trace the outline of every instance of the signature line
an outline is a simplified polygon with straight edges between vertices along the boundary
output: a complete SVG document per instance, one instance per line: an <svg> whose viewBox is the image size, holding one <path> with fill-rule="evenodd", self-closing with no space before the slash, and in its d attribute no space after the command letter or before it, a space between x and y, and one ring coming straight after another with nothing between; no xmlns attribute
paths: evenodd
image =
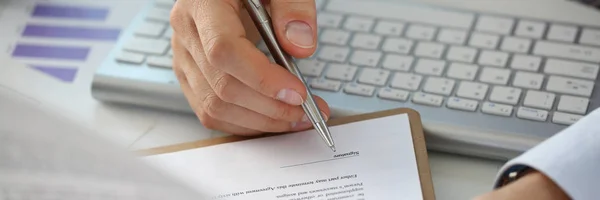
<svg viewBox="0 0 600 200"><path fill-rule="evenodd" d="M351 155L353 156L349 156L337 158L323 160L311 162L299 164L291 165L280 167L281 168L288 168L293 167L306 165L318 163L331 161L343 159L355 157L359 156L357 155Z"/></svg>

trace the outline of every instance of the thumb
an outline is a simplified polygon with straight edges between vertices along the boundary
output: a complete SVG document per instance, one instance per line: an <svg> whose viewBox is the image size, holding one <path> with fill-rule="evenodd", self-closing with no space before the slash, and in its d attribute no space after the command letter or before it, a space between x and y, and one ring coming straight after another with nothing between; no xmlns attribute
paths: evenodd
<svg viewBox="0 0 600 200"><path fill-rule="evenodd" d="M315 0L271 0L270 3L271 16L276 34L278 40L285 51L294 57L303 58L307 57L313 54L317 45L317 38L316 11Z"/></svg>

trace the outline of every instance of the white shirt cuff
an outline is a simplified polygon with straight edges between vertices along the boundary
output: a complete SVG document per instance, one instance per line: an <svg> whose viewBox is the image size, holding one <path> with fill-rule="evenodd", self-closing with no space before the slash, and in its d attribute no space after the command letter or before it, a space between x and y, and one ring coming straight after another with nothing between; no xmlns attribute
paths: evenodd
<svg viewBox="0 0 600 200"><path fill-rule="evenodd" d="M595 199L600 197L600 189L598 181L600 181L600 109L597 109L569 127L521 155L505 164L498 175L497 180L510 168L518 165L522 165L530 167L544 174L551 179L569 195L573 199Z"/></svg>

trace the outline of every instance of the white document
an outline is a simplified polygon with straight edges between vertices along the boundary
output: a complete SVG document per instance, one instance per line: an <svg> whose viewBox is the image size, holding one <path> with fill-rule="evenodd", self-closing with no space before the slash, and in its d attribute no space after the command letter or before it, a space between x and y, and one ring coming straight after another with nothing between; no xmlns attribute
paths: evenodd
<svg viewBox="0 0 600 200"><path fill-rule="evenodd" d="M94 133L56 114L36 101L9 89L0 86L0 200L80 200L84 199L107 200L193 200L201 200L206 199L200 193L189 188L174 179L139 160L137 156L108 142Z"/></svg>
<svg viewBox="0 0 600 200"><path fill-rule="evenodd" d="M423 199L408 115L402 114L332 127L330 128L336 143L337 152L332 152L325 144L317 133L312 130L298 133L250 140L146 157L145 160L185 183L192 188L216 199L305 200L311 199L320 200L372 200L403 199L412 200Z"/></svg>

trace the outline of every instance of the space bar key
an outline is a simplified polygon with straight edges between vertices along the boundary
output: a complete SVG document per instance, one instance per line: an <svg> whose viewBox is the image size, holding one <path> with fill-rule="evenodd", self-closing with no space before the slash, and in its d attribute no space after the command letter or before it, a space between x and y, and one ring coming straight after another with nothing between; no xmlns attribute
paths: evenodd
<svg viewBox="0 0 600 200"><path fill-rule="evenodd" d="M440 26L447 26L466 29L470 28L475 18L474 14L449 11L436 9L432 9L422 6L413 5L394 2L378 2L362 0L329 0L325 10L334 12L355 14L369 16L394 20L398 20L416 22Z"/></svg>

